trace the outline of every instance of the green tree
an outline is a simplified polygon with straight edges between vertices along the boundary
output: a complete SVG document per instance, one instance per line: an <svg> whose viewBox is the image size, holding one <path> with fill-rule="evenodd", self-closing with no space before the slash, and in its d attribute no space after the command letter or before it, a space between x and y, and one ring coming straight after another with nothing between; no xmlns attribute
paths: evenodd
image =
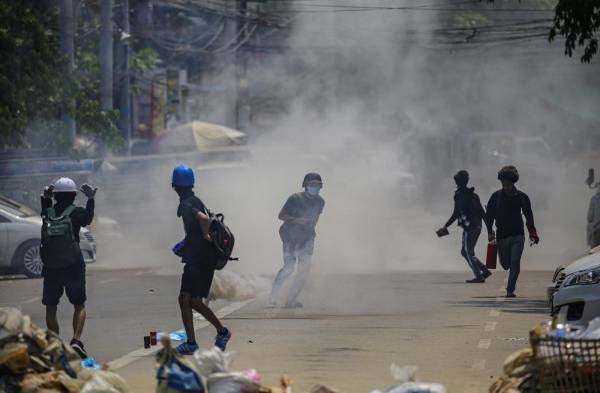
<svg viewBox="0 0 600 393"><path fill-rule="evenodd" d="M565 39L565 54L571 57L574 51L577 47L583 47L583 54L580 61L589 63L598 51L598 43L597 34L600 27L600 0L559 0L555 9L554 23L549 36L550 41L554 40L557 35L562 35Z"/></svg>
<svg viewBox="0 0 600 393"><path fill-rule="evenodd" d="M562 36L565 40L564 53L571 58L577 48L583 48L583 52L580 61L588 64L598 51L598 42L597 35L600 29L600 0L538 0L537 3L541 6L547 7L554 4L555 13L548 37L551 43L558 36ZM488 0L488 2L493 2L496 0Z"/></svg>
<svg viewBox="0 0 600 393"><path fill-rule="evenodd" d="M63 116L70 115L77 119L78 133L109 148L120 146L123 142L116 124L118 111L103 112L100 107L98 91L99 70L95 44L94 25L86 22L82 24L87 34L81 34L85 37L77 41L74 72L68 75L64 71L64 60L60 52L58 20L58 10L54 1L24 0L20 1L0 0L0 147L38 147L64 151L72 146L62 123Z"/></svg>
<svg viewBox="0 0 600 393"><path fill-rule="evenodd" d="M61 64L56 48L59 44L56 26L58 16L56 9L49 8L44 1L28 0L18 1L0 0L0 143L4 146L24 145L25 128L36 118L56 118L60 114L55 112L57 102L61 101L62 85L57 77Z"/></svg>

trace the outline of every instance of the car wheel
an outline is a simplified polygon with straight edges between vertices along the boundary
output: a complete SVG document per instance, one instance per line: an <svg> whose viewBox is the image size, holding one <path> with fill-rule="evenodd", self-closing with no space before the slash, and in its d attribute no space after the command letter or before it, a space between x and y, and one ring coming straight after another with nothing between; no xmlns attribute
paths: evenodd
<svg viewBox="0 0 600 393"><path fill-rule="evenodd" d="M40 240L29 240L20 245L15 254L13 262L13 265L18 272L24 274L28 277L33 278L37 278L41 277L43 264L42 263L40 251Z"/></svg>

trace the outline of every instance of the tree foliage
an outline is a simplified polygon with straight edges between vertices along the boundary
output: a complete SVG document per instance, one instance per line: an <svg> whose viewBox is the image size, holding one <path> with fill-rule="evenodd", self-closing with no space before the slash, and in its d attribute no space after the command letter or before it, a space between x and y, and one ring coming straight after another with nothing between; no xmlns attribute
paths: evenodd
<svg viewBox="0 0 600 393"><path fill-rule="evenodd" d="M583 53L580 61L588 64L598 51L598 42L597 35L600 29L600 0L554 0L556 5L554 7L555 13L552 26L548 36L550 43L558 36L564 37L565 43L564 51L567 56L572 57L574 52L578 47L583 49ZM537 0L542 5L550 5L548 0ZM493 2L496 0L488 0L488 2Z"/></svg>
<svg viewBox="0 0 600 393"><path fill-rule="evenodd" d="M101 111L99 93L99 69L96 46L98 37L88 33L85 39L76 40L75 69L70 73L65 72L66 62L60 51L59 20L58 9L55 1L31 0L14 1L10 0L0 0L0 147L36 147L63 151L72 147L72 143L63 123L64 116L70 116L76 119L78 133L109 147L119 146L123 142L116 124L118 111Z"/></svg>
<svg viewBox="0 0 600 393"><path fill-rule="evenodd" d="M24 144L24 131L32 120L45 117L56 118L59 114L54 112L61 99L63 87L56 75L61 63L56 49L59 45L58 36L55 32L58 15L55 9L49 9L43 1L29 0L18 1L0 0L0 46L1 50L0 63L0 142L3 146Z"/></svg>
<svg viewBox="0 0 600 393"><path fill-rule="evenodd" d="M600 0L559 0L555 9L554 23L549 36L550 41L554 40L557 35L562 35L565 39L565 54L571 57L574 51L578 46L583 48L582 62L589 63L598 51L598 43L597 34L600 27Z"/></svg>

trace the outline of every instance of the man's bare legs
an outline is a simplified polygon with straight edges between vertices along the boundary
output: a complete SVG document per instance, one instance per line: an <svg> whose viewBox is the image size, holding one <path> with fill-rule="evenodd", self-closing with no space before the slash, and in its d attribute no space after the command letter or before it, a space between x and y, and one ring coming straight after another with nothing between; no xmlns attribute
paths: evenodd
<svg viewBox="0 0 600 393"><path fill-rule="evenodd" d="M46 306L46 323L47 329L57 334L58 336L59 332L59 326L57 318L57 306Z"/></svg>
<svg viewBox="0 0 600 393"><path fill-rule="evenodd" d="M195 333L194 329L193 318L192 299L190 294L185 292L180 293L178 300L181 312L182 320L186 334L188 342L192 343L196 343L195 337Z"/></svg>
<svg viewBox="0 0 600 393"><path fill-rule="evenodd" d="M224 328L220 321L211 309L199 298L191 298L191 305L193 309L199 313L210 323L214 326L218 333L222 332Z"/></svg>
<svg viewBox="0 0 600 393"><path fill-rule="evenodd" d="M195 335L193 319L193 310L194 310L201 314L207 321L213 325L218 332L223 331L223 327L219 320L211 309L198 298L192 298L190 294L185 292L179 294L179 302L184 328L186 332L188 342L195 342Z"/></svg>
<svg viewBox="0 0 600 393"><path fill-rule="evenodd" d="M73 339L80 340L85 323L86 319L86 312L85 305L75 305L74 307L73 322L72 320L73 326Z"/></svg>

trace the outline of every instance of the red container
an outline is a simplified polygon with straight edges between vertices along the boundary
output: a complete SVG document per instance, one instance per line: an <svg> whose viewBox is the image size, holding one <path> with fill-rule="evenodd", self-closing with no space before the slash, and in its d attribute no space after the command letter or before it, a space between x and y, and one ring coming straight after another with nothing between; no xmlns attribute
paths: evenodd
<svg viewBox="0 0 600 393"><path fill-rule="evenodd" d="M493 242L488 243L486 261L486 267L489 269L496 269L497 261L497 244L495 241Z"/></svg>
<svg viewBox="0 0 600 393"><path fill-rule="evenodd" d="M155 331L151 331L150 334L150 343L152 346L157 345L157 333Z"/></svg>

